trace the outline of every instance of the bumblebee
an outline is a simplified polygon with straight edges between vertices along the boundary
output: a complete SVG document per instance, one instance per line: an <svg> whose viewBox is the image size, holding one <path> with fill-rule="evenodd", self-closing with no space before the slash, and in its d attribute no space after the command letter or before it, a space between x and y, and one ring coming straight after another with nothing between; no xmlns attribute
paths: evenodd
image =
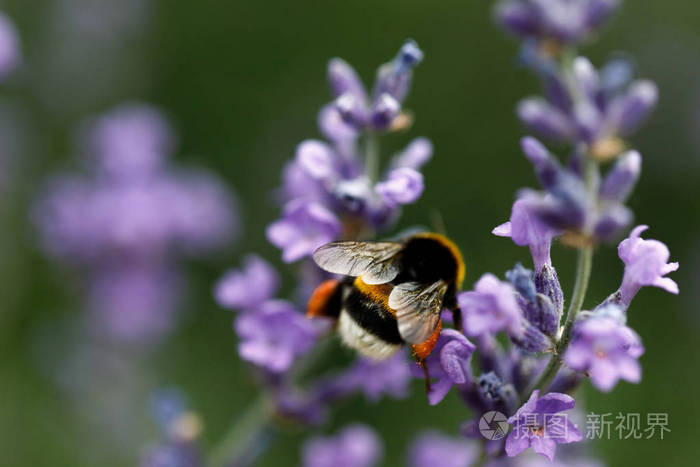
<svg viewBox="0 0 700 467"><path fill-rule="evenodd" d="M322 246L314 252L313 259L319 267L331 273L348 276L342 280L327 280L315 289L309 301L307 312L308 317L326 316L337 319L337 331L343 342L363 355L378 360L388 358L405 345L409 345L416 360L421 365L434 348L441 330L441 310L446 308L452 311L456 328L461 330L461 312L457 304L456 295L465 276L465 265L459 248L445 236L434 233L418 233L398 242L362 242L354 241L334 242Z"/></svg>

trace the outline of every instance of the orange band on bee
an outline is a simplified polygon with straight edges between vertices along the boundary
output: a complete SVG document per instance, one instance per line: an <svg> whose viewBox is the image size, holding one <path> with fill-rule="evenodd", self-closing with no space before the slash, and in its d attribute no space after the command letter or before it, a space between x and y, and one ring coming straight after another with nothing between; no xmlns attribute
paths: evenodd
<svg viewBox="0 0 700 467"><path fill-rule="evenodd" d="M362 281L361 277L357 277L353 284L355 288L370 299L373 303L381 303L384 309L394 315L396 314L395 310L391 309L388 304L389 296L393 288L390 284L385 284L370 285Z"/></svg>
<svg viewBox="0 0 700 467"><path fill-rule="evenodd" d="M310 318L328 315L328 302L335 291L339 284L339 280L326 280L319 285L313 292L308 302L306 316Z"/></svg>
<svg viewBox="0 0 700 467"><path fill-rule="evenodd" d="M427 340L421 343L417 344L411 345L413 356L418 362L424 361L431 353L435 347L441 331L442 326L442 322L440 320L435 330Z"/></svg>

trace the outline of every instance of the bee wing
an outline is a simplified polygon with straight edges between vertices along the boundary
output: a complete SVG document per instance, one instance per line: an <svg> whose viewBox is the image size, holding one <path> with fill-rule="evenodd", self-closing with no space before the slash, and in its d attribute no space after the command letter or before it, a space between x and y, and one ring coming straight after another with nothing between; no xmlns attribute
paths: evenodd
<svg viewBox="0 0 700 467"><path fill-rule="evenodd" d="M438 326L444 296L449 286L444 281L440 280L430 284L407 282L395 286L390 294L388 302L390 308L396 311L399 333L408 344L417 344L426 341Z"/></svg>
<svg viewBox="0 0 700 467"><path fill-rule="evenodd" d="M389 282L399 274L398 256L403 248L403 244L391 242L363 242L347 241L345 242L334 242L322 246L314 252L313 258L317 265L328 272L350 276L361 276L363 281L368 284L381 284Z"/></svg>

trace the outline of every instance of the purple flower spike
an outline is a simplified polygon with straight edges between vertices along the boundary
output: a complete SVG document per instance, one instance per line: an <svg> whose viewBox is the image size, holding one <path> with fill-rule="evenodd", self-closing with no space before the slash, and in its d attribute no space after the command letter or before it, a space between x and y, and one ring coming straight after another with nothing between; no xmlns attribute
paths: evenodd
<svg viewBox="0 0 700 467"><path fill-rule="evenodd" d="M473 464L476 460L479 454L478 447L475 442L466 440L462 438L454 438L448 437L438 432L430 431L422 434L414 441L409 453L408 461L408 465L412 467L467 467Z"/></svg>
<svg viewBox="0 0 700 467"><path fill-rule="evenodd" d="M624 274L620 291L622 301L627 307L642 286L656 286L674 294L680 293L676 281L663 276L676 270L680 267L677 262L668 263L670 252L665 244L657 240L646 240L641 238L641 233L649 228L645 225L640 225L633 229L629 237L621 242L618 247L618 255L625 264Z"/></svg>
<svg viewBox="0 0 700 467"><path fill-rule="evenodd" d="M419 199L424 189L423 175L415 170L410 168L400 168L390 171L386 180L377 184L375 187L376 192L384 199L386 203L392 206L413 203Z"/></svg>
<svg viewBox="0 0 700 467"><path fill-rule="evenodd" d="M566 415L559 413L572 409L576 401L570 396L560 393L549 393L539 399L539 390L535 390L527 402L508 421L513 425L513 429L507 437L505 446L506 454L513 458L530 447L537 453L541 454L552 461L555 453L557 444L566 444L580 441L583 437Z"/></svg>
<svg viewBox="0 0 700 467"><path fill-rule="evenodd" d="M303 467L372 467L378 463L382 455L382 447L380 437L370 428L360 424L348 426L334 437L323 438L319 437L313 438L304 444L303 453Z"/></svg>
<svg viewBox="0 0 700 467"><path fill-rule="evenodd" d="M545 265L551 265L550 251L552 239L558 235L559 231L546 225L537 218L532 211L531 207L526 199L519 199L513 205L511 213L510 221L495 228L492 233L498 236L509 237L519 246L529 246L536 271L540 271Z"/></svg>
<svg viewBox="0 0 700 467"><path fill-rule="evenodd" d="M255 309L274 296L279 284L278 274L272 266L261 258L255 255L249 255L245 258L243 267L239 270L230 270L220 279L215 288L215 297L220 306L226 308L246 311Z"/></svg>
<svg viewBox="0 0 700 467"><path fill-rule="evenodd" d="M433 144L426 138L416 138L400 153L394 158L391 164L392 168L410 168L416 170L418 170L431 159L433 152Z"/></svg>
<svg viewBox="0 0 700 467"><path fill-rule="evenodd" d="M19 38L17 31L14 25L6 15L0 12L0 80L17 68L21 61Z"/></svg>
<svg viewBox="0 0 700 467"><path fill-rule="evenodd" d="M285 262L294 262L310 254L321 245L335 240L340 233L342 228L340 222L333 213L321 205L314 202L308 203L300 201L292 201L284 207L283 218L269 225L266 232L268 240L283 251L282 257Z"/></svg>
<svg viewBox="0 0 700 467"><path fill-rule="evenodd" d="M604 392L608 392L613 389L619 378L637 384L641 379L641 369L637 359L644 351L640 338L632 329L624 325L624 311L615 305L607 305L592 316L579 322L575 326L573 340L565 356L565 362L572 369L578 371L587 371L590 375L593 386ZM608 308L618 312L619 318L614 317Z"/></svg>
<svg viewBox="0 0 700 467"><path fill-rule="evenodd" d="M259 309L241 314L235 322L235 329L241 340L238 348L241 358L274 373L286 372L292 365L296 358L308 352L314 344L317 333L315 326L293 307L290 303L280 300L275 300L264 303Z"/></svg>
<svg viewBox="0 0 700 467"><path fill-rule="evenodd" d="M505 331L513 337L520 337L522 333L521 320L521 312L516 300L516 291L510 283L500 281L496 276L490 274L484 274L475 285L474 291L463 292L458 295L458 302L464 315L464 332L470 336L480 336L484 334L494 334L500 331Z"/></svg>
<svg viewBox="0 0 700 467"><path fill-rule="evenodd" d="M439 336L437 344L425 362L429 375L434 381L428 394L429 405L437 405L445 397L454 384L467 384L473 382L470 360L476 346L460 333L451 329L444 329ZM412 369L414 376L420 378L424 378L424 372L418 365L414 365Z"/></svg>

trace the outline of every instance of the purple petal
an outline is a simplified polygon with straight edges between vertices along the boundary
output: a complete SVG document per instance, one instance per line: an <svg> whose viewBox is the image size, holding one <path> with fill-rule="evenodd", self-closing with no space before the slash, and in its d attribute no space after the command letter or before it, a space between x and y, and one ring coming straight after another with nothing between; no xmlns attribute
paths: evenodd
<svg viewBox="0 0 700 467"><path fill-rule="evenodd" d="M536 409L537 413L552 414L572 409L575 404L574 398L568 395L560 393L548 393L537 400Z"/></svg>
<svg viewBox="0 0 700 467"><path fill-rule="evenodd" d="M552 462L556 451L556 442L552 439L546 437L533 436L530 441L532 447L534 452L541 454L547 458Z"/></svg>
<svg viewBox="0 0 700 467"><path fill-rule="evenodd" d="M505 446L505 450L508 457L515 457L530 447L530 440L527 434L527 427L522 426L519 430L513 429L506 439Z"/></svg>
<svg viewBox="0 0 700 467"><path fill-rule="evenodd" d="M411 168L400 168L390 171L386 181L378 183L375 187L376 192L383 197L386 202L392 205L413 203L420 197L424 189L424 183L422 174Z"/></svg>

